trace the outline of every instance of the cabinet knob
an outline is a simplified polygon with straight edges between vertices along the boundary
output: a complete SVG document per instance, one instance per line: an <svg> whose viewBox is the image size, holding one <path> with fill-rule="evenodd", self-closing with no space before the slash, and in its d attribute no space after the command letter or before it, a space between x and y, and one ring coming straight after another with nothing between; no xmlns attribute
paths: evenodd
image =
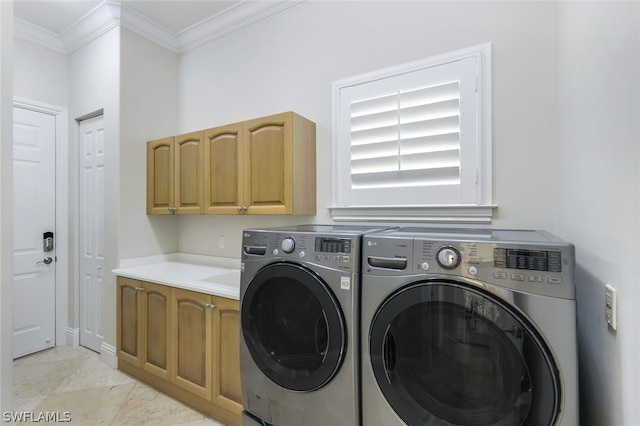
<svg viewBox="0 0 640 426"><path fill-rule="evenodd" d="M215 305L214 304L206 303L204 305L205 309L213 310L215 307Z"/></svg>
<svg viewBox="0 0 640 426"><path fill-rule="evenodd" d="M168 210L173 214L175 214L177 210L177 208L175 207L168 207Z"/></svg>
<svg viewBox="0 0 640 426"><path fill-rule="evenodd" d="M237 206L237 210L239 213L243 213L247 211L247 207L245 206Z"/></svg>
<svg viewBox="0 0 640 426"><path fill-rule="evenodd" d="M144 288L142 287L136 287L135 290L137 292L143 292L144 290Z"/></svg>

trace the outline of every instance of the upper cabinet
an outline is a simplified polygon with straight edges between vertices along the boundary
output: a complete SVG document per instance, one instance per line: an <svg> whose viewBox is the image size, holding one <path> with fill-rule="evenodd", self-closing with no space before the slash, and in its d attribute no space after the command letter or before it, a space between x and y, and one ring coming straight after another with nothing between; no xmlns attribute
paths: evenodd
<svg viewBox="0 0 640 426"><path fill-rule="evenodd" d="M288 112L244 122L244 199L243 210L250 214L314 214L316 207L316 162L315 137L316 131L314 123L292 112Z"/></svg>
<svg viewBox="0 0 640 426"><path fill-rule="evenodd" d="M201 214L203 211L204 185L203 175L203 149L204 137L203 132L194 132L181 135L175 137L175 206L178 214Z"/></svg>
<svg viewBox="0 0 640 426"><path fill-rule="evenodd" d="M148 142L148 214L165 214L173 212L167 204L178 208L176 212L216 214L314 214L316 209L316 129L314 123L292 112L288 112L228 125L175 137L175 160L165 159L172 152L163 147L168 138ZM160 171L171 161L175 162L175 204L171 204L170 185L172 178L163 176ZM199 186L198 171L202 169L202 186ZM199 200L202 200L202 210L198 210ZM202 164L198 162L198 158L203 158Z"/></svg>
<svg viewBox="0 0 640 426"><path fill-rule="evenodd" d="M238 123L205 130L204 135L205 142L204 149L205 193L205 214L236 214L241 213L241 206L244 202L242 196L243 180L243 166L242 161L243 143L243 123Z"/></svg>
<svg viewBox="0 0 640 426"><path fill-rule="evenodd" d="M174 183L174 136L147 142L147 214L171 214L175 204L174 199L175 186Z"/></svg>
<svg viewBox="0 0 640 426"><path fill-rule="evenodd" d="M147 214L201 214L203 211L204 199L203 147L204 137L203 132L194 132L172 137L158 139L147 143Z"/></svg>

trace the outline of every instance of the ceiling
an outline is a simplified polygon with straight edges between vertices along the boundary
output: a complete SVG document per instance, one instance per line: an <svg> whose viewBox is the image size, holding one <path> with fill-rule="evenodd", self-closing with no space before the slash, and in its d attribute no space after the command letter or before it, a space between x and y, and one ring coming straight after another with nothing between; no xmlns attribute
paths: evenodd
<svg viewBox="0 0 640 426"><path fill-rule="evenodd" d="M66 54L73 52L118 24L147 38L177 53L182 53L234 31L298 3L303 0L105 0L14 0L14 31L17 36Z"/></svg>

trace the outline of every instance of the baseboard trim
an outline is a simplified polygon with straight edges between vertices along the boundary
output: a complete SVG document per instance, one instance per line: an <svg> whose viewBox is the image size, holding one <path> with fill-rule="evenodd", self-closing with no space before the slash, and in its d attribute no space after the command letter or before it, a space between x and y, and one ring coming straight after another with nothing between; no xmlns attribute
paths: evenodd
<svg viewBox="0 0 640 426"><path fill-rule="evenodd" d="M103 342L100 347L100 355L99 357L101 362L106 365L113 369L118 369L118 362L117 355L115 347L107 343Z"/></svg>
<svg viewBox="0 0 640 426"><path fill-rule="evenodd" d="M65 334L66 338L66 346L70 346L76 349L79 345L79 328L72 328L68 327Z"/></svg>

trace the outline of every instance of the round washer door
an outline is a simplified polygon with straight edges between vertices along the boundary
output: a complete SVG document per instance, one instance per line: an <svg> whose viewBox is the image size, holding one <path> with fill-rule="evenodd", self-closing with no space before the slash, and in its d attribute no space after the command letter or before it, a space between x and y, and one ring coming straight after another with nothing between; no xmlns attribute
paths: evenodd
<svg viewBox="0 0 640 426"><path fill-rule="evenodd" d="M337 300L328 285L315 273L301 265L286 263L276 263L261 269L249 283L243 297L241 308L241 322L243 337L254 362L267 377L280 386L293 391L311 391L320 388L332 379L339 369L345 356L347 342L345 321Z"/></svg>
<svg viewBox="0 0 640 426"><path fill-rule="evenodd" d="M369 336L371 363L377 383L388 402L407 425L489 425L554 424L559 412L561 392L557 366L550 352L536 330L524 316L492 294L463 283L440 280L412 284L394 293L381 305L373 319Z"/></svg>

